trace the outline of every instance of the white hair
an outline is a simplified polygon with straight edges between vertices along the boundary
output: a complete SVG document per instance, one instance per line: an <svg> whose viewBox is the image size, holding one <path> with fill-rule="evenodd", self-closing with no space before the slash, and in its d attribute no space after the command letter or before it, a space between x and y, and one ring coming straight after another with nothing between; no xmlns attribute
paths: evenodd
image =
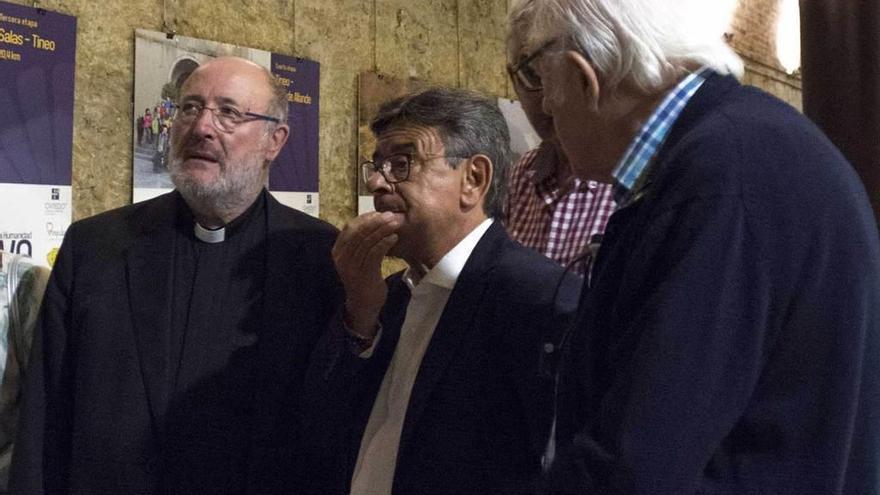
<svg viewBox="0 0 880 495"><path fill-rule="evenodd" d="M530 27L533 23L533 19L535 10L535 0L521 0L512 5L508 18L509 27L507 35L507 49L508 61L515 62L521 56L520 52L527 41Z"/></svg>
<svg viewBox="0 0 880 495"><path fill-rule="evenodd" d="M742 76L743 62L723 40L723 27L709 21L718 17L705 17L715 0L523 0L520 4L534 4L514 7L511 12L511 27L515 28L513 14L531 10L532 22L527 34L528 44L534 49L552 40L559 40L558 48L575 50L591 62L601 81L612 92L622 84L645 94L657 94L683 74L707 66L722 74Z"/></svg>

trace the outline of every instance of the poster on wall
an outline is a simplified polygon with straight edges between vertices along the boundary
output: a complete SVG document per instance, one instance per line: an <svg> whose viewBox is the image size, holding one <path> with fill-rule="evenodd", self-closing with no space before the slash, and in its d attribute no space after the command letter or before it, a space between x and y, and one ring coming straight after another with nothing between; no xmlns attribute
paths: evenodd
<svg viewBox="0 0 880 495"><path fill-rule="evenodd" d="M0 250L31 256L35 263L51 266L72 217L71 198L71 181L74 81L76 44L76 17L23 6L0 2L0 124Z"/></svg>
<svg viewBox="0 0 880 495"><path fill-rule="evenodd" d="M360 163L371 159L375 146L375 139L369 127L371 121L377 114L381 104L396 97L428 87L429 83L415 79L398 79L374 72L359 73L358 86L358 152L357 175L358 214L374 211L373 200L361 175ZM529 123L518 101L498 97L498 104L507 123L511 138L511 147L514 153L514 163L522 154L538 145L540 140Z"/></svg>
<svg viewBox="0 0 880 495"><path fill-rule="evenodd" d="M319 62L250 48L181 36L169 36L164 33L138 29L135 35L135 73L133 129L133 202L143 201L170 191L173 187L168 171L169 161L169 131L174 118L174 102L182 84L188 75L205 61L221 56L235 56L247 59L269 69L288 90L290 138L270 168L269 189L280 202L314 216L319 214L318 176L319 126Z"/></svg>

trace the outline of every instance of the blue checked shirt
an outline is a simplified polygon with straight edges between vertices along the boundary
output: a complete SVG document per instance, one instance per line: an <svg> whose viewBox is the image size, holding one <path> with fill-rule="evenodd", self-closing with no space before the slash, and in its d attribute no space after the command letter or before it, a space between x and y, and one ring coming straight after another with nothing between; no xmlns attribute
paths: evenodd
<svg viewBox="0 0 880 495"><path fill-rule="evenodd" d="M644 125L625 153L622 159L612 173L615 180L614 197L620 208L634 200L634 190L637 183L660 148L671 128L690 99L703 83L706 75L712 70L707 68L703 68L698 71L690 74L671 90Z"/></svg>

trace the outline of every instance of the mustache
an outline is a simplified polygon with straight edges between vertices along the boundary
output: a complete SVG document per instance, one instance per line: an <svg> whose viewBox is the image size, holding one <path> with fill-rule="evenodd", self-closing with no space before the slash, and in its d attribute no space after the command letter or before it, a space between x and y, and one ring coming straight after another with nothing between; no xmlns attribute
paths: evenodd
<svg viewBox="0 0 880 495"><path fill-rule="evenodd" d="M374 209L379 212L391 211L397 213L403 211L402 205L397 202L393 201L387 200L381 197L376 197L378 198L374 198Z"/></svg>
<svg viewBox="0 0 880 495"><path fill-rule="evenodd" d="M196 158L205 159L219 162L222 157L222 152L213 144L207 140L196 137L188 137L175 144L174 149L176 156L181 159Z"/></svg>

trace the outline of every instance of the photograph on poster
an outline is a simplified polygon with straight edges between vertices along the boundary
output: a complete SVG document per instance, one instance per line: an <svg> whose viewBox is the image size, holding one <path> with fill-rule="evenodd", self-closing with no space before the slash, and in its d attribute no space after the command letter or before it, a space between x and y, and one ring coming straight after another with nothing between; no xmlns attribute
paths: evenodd
<svg viewBox="0 0 880 495"><path fill-rule="evenodd" d="M174 103L182 84L191 73L205 61L221 56L235 56L250 60L271 70L280 83L288 87L290 138L270 169L269 189L282 203L315 216L319 213L318 186L319 63L311 60L268 52L263 50L180 36L169 37L166 33L137 29L135 39L135 81L132 124L133 128L133 202L143 201L167 192L173 188L168 171L170 133L175 113Z"/></svg>
<svg viewBox="0 0 880 495"><path fill-rule="evenodd" d="M0 1L0 110L0 199L0 250L32 257L35 264L51 265L72 218L71 195L73 140L74 79L76 50L76 17Z"/></svg>
<svg viewBox="0 0 880 495"><path fill-rule="evenodd" d="M371 159L375 146L375 138L370 130L370 123L377 114L381 104L394 98L429 87L430 83L416 79L399 79L374 72L364 72L359 74L358 83L358 145L357 178L358 214L374 211L373 199L360 175L360 164ZM522 154L538 145L540 140L528 121L518 101L498 97L498 103L507 123L511 138L511 147L514 153L514 163Z"/></svg>

